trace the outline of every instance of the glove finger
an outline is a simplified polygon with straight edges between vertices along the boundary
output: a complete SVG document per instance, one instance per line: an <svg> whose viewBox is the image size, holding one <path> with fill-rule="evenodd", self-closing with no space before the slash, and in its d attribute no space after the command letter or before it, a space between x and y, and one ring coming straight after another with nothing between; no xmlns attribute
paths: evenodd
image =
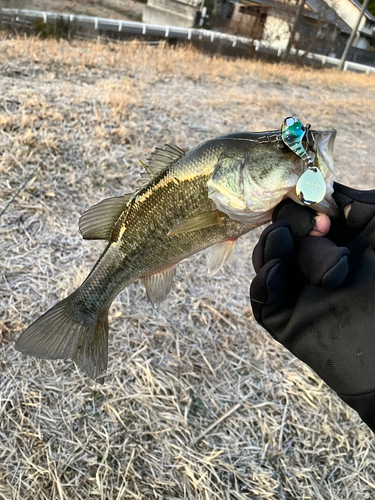
<svg viewBox="0 0 375 500"><path fill-rule="evenodd" d="M328 233L330 238L339 243L345 239L350 240L362 232L363 232L372 248L375 249L375 190L367 191L362 191L353 189L338 183L334 183L334 191L333 196L340 211L341 216L339 220L334 221L332 232ZM344 210L347 205L351 205L349 213L345 218Z"/></svg>
<svg viewBox="0 0 375 500"><path fill-rule="evenodd" d="M340 203L339 208L342 208L342 203L345 203L345 196L349 203L354 200L362 203L369 204L375 204L375 190L360 190L354 189L334 181L333 187L334 191L333 197L339 195L339 199Z"/></svg>
<svg viewBox="0 0 375 500"><path fill-rule="evenodd" d="M253 312L256 321L264 327L268 331L270 331L264 323L266 319L280 308L282 304L284 295L285 275L285 271L283 263L281 259L273 259L265 264L253 280L250 287L250 299Z"/></svg>
<svg viewBox="0 0 375 500"><path fill-rule="evenodd" d="M333 242L326 238L319 238L312 236L308 236L295 241L295 264L306 279L318 286L325 288L334 288L340 285L345 279L348 273L349 268L348 261L349 250L345 247L339 247Z"/></svg>
<svg viewBox="0 0 375 500"><path fill-rule="evenodd" d="M375 392L371 392L366 394L360 394L351 396L347 396L339 394L339 397L347 404L355 410L356 410L360 417L368 426L375 434L375 415L374 411L375 405Z"/></svg>
<svg viewBox="0 0 375 500"><path fill-rule="evenodd" d="M282 221L269 225L263 232L257 244L254 249L252 257L254 268L257 274L261 268L268 262L274 259L285 259L294 251L294 242L290 226L283 221Z"/></svg>
<svg viewBox="0 0 375 500"><path fill-rule="evenodd" d="M292 232L295 237L303 237L308 235L310 231L314 229L315 225L315 217L317 213L309 207L299 205L290 199L286 199L278 205L273 212L272 218L273 222L278 221L285 221L291 226Z"/></svg>

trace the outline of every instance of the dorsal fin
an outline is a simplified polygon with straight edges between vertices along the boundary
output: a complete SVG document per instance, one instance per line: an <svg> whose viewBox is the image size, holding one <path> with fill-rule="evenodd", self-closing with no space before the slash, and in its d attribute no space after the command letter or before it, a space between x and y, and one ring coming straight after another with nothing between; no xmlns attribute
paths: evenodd
<svg viewBox="0 0 375 500"><path fill-rule="evenodd" d="M181 157L185 155L185 151L180 148L176 145L172 146L166 143L165 142L164 148L160 148L156 147L147 160L149 167L155 174L163 170L180 159Z"/></svg>
<svg viewBox="0 0 375 500"><path fill-rule="evenodd" d="M140 175L140 179L138 180L137 181L137 185L139 189L140 189L149 184L149 183L153 178L153 177L150 172L146 170L146 171L141 173ZM143 164L143 161L142 164L143 166L148 168L147 165Z"/></svg>
<svg viewBox="0 0 375 500"><path fill-rule="evenodd" d="M154 151L151 153L149 158L147 158L147 165L140 160L139 160L144 167L146 172L141 175L141 179L139 182L140 187L144 187L146 185L155 177L161 172L170 167L174 163L178 161L181 157L185 155L185 151L175 145L170 145L165 142L164 148L160 148L156 147Z"/></svg>
<svg viewBox="0 0 375 500"><path fill-rule="evenodd" d="M113 227L124 209L126 205L133 195L132 193L118 197L114 197L106 199L88 209L81 217L79 221L79 229L84 239L98 239L109 240Z"/></svg>

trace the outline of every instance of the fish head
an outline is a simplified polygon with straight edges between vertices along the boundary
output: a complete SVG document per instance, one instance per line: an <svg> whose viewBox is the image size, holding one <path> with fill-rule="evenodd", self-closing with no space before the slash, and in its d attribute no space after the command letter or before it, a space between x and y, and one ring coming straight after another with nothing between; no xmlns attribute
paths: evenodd
<svg viewBox="0 0 375 500"><path fill-rule="evenodd" d="M276 205L285 198L290 197L298 203L302 204L296 195L296 185L305 168L304 161L287 147L281 149L277 143L262 143L252 140L241 139L233 142L229 148L225 149L220 158L208 183L208 195L214 202L217 209L227 214L230 218L245 223L259 224L271 220L272 213ZM333 165L333 147L336 134L335 130L320 132L313 132L314 141L307 151L316 166L322 171L326 184L326 196L319 205L312 205L312 208L332 216L335 211L336 206L332 197L334 172Z"/></svg>
<svg viewBox="0 0 375 500"><path fill-rule="evenodd" d="M288 148L279 149L276 143L259 143L258 141L241 139L233 141L224 151L218 161L211 177L208 182L208 195L214 202L218 210L224 212L231 218L246 224L250 223L259 224L270 220L274 207L285 197L294 190L297 182L303 171L303 161Z"/></svg>

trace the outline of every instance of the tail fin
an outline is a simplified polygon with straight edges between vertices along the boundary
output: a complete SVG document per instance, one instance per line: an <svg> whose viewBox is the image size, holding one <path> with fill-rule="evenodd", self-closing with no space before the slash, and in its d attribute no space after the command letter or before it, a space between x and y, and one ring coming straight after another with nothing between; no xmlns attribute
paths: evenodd
<svg viewBox="0 0 375 500"><path fill-rule="evenodd" d="M99 315L95 315L84 308L80 309L75 292L57 304L43 315L24 331L15 344L15 348L22 353L45 359L72 359L90 378L94 379L104 374L107 368L108 356L108 309Z"/></svg>

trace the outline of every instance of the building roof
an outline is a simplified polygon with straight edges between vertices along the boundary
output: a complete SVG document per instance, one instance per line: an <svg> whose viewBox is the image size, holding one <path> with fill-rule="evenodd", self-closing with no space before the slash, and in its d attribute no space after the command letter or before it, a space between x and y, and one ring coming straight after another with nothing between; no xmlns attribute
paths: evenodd
<svg viewBox="0 0 375 500"><path fill-rule="evenodd" d="M310 8L304 8L303 16L312 19L318 19L319 15L318 13L325 9L327 21L338 28L342 33L351 34L351 29L341 17L330 7L322 0L306 0L306 6ZM296 12L298 5L293 5L288 3L275 0L238 0L243 5L261 5L289 12Z"/></svg>
<svg viewBox="0 0 375 500"><path fill-rule="evenodd" d="M375 22L375 16L370 12L369 12L366 8L365 13L366 18L370 19L371 21ZM362 8L362 4L357 0L350 0L360 11Z"/></svg>
<svg viewBox="0 0 375 500"><path fill-rule="evenodd" d="M347 34L351 34L351 27L340 17L336 11L332 8L323 0L306 0L306 2L316 13L320 12L324 9L327 17L327 21L337 26L340 31Z"/></svg>

